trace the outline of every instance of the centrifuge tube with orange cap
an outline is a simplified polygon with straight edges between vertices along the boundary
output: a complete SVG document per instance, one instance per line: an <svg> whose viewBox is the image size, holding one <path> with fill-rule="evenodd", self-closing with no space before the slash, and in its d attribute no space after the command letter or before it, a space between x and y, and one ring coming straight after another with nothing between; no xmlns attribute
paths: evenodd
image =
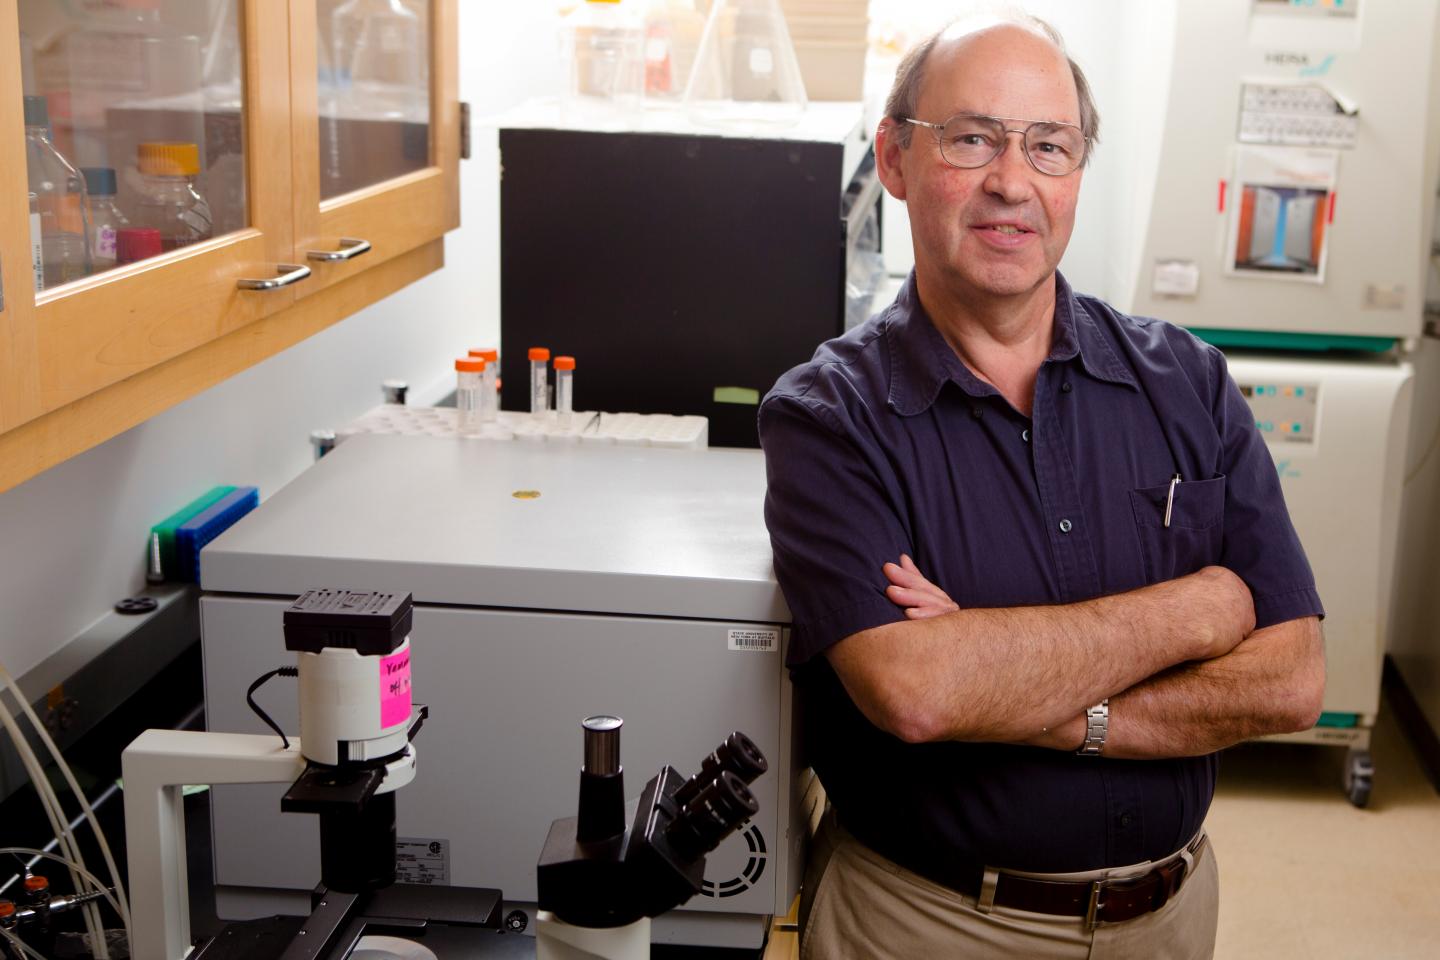
<svg viewBox="0 0 1440 960"><path fill-rule="evenodd" d="M455 368L457 372L456 406L457 412L457 433L461 435L472 435L480 431L480 406L482 401L483 383L483 375L488 363L484 359L473 357L466 357L455 360Z"/></svg>
<svg viewBox="0 0 1440 960"><path fill-rule="evenodd" d="M566 429L570 426L573 412L573 385L575 366L575 358L568 356L558 356L553 360L556 374L556 408L560 427Z"/></svg>
<svg viewBox="0 0 1440 960"><path fill-rule="evenodd" d="M484 359L487 364L483 377L480 411L480 418L483 423L492 423L498 421L498 382L499 360L498 350L493 348L469 351L471 356Z"/></svg>
<svg viewBox="0 0 1440 960"><path fill-rule="evenodd" d="M548 363L550 359L550 350L542 347L531 347L528 352L531 370L531 399L530 403L532 415L538 419L544 419L548 408Z"/></svg>

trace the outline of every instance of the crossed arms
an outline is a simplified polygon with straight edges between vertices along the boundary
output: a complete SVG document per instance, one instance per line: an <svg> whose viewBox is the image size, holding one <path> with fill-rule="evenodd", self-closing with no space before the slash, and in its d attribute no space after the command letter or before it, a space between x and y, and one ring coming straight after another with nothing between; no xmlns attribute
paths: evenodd
<svg viewBox="0 0 1440 960"><path fill-rule="evenodd" d="M961 610L903 556L900 564L885 564L889 599L906 609L907 620L861 631L835 644L825 654L854 702L871 722L908 742L948 740L1011 742L1065 750L1076 750L1084 739L1084 709L1109 697L1111 716L1105 756L1135 759L1202 755L1254 736L1307 729L1318 719L1324 687L1323 645L1317 617L1304 617L1256 630L1251 592L1237 576L1223 567L1207 567L1194 574L1125 593L1067 605Z"/></svg>

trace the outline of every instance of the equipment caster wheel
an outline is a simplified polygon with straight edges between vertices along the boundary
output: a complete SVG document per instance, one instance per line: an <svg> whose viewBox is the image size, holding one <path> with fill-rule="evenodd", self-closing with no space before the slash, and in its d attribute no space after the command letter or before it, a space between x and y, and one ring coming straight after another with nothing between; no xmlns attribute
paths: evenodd
<svg viewBox="0 0 1440 960"><path fill-rule="evenodd" d="M1349 803L1358 808L1363 808L1367 806L1370 797L1374 772L1374 765L1369 751L1352 749L1348 752L1344 786Z"/></svg>

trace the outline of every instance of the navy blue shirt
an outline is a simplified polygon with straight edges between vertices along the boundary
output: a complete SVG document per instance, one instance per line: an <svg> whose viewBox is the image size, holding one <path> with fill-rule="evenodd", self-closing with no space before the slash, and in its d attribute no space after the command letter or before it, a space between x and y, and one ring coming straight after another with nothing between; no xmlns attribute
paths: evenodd
<svg viewBox="0 0 1440 960"><path fill-rule="evenodd" d="M1175 851L1200 828L1213 794L1217 757L1137 761L1081 757L1062 751L989 743L908 744L868 723L851 701L821 653L843 638L905 617L886 596L882 564L906 554L963 608L1071 603L1132 590L1219 563L1239 575L1252 590L1258 627L1322 613L1313 577L1286 510L1274 464L1220 352L1172 324L1123 315L1098 299L1075 295L1057 274L1052 350L1038 373L1030 419L964 366L919 304L913 274L890 308L818 350L811 361L784 374L762 404L758 421L769 474L766 510L776 574L794 619L788 661L801 698L806 749L847 829L892 860L951 887L974 892L984 865L1045 872L1088 870L1157 858ZM1178 472L1170 528L1162 527L1169 480Z"/></svg>

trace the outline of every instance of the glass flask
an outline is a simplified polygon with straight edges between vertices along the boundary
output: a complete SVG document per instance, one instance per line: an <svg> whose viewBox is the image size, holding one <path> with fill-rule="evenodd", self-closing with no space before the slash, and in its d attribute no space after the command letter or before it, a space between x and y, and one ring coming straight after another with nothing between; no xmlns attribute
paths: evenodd
<svg viewBox="0 0 1440 960"><path fill-rule="evenodd" d="M243 100L243 53L239 31L239 18L235 0L222 0L211 5L207 35L202 54L202 80L207 110L240 111Z"/></svg>
<svg viewBox="0 0 1440 960"><path fill-rule="evenodd" d="M566 116L580 122L624 125L637 115L645 85L644 22L632 3L614 0L584 0L562 23L562 59L566 67L563 105Z"/></svg>
<svg viewBox="0 0 1440 960"><path fill-rule="evenodd" d="M430 75L430 26L427 4L409 0L345 0L326 16L323 3L317 15L317 98L322 199L328 199L418 170L429 165Z"/></svg>
<svg viewBox="0 0 1440 960"><path fill-rule="evenodd" d="M684 99L687 114L698 124L739 129L783 128L795 124L806 109L807 98L794 47L778 0L714 0Z"/></svg>
<svg viewBox="0 0 1440 960"><path fill-rule="evenodd" d="M92 267L84 179L78 171L55 147L50 139L48 107L44 97L25 96L24 108L31 245L36 293L88 276Z"/></svg>
<svg viewBox="0 0 1440 960"><path fill-rule="evenodd" d="M165 19L159 0L92 0L79 26L66 40L70 110L76 161L83 166L116 166L115 160L134 156L136 140L160 137L204 143L204 103L202 95L202 54L199 36Z"/></svg>
<svg viewBox="0 0 1440 960"><path fill-rule="evenodd" d="M681 102L693 66L706 19L695 10L691 0L654 0L645 17L644 46L645 85L644 101L647 106L672 106Z"/></svg>
<svg viewBox="0 0 1440 960"><path fill-rule="evenodd" d="M331 26L333 52L330 63L341 97L362 108L368 117L424 122L428 117L426 37L419 17L399 0L350 0L334 10Z"/></svg>

